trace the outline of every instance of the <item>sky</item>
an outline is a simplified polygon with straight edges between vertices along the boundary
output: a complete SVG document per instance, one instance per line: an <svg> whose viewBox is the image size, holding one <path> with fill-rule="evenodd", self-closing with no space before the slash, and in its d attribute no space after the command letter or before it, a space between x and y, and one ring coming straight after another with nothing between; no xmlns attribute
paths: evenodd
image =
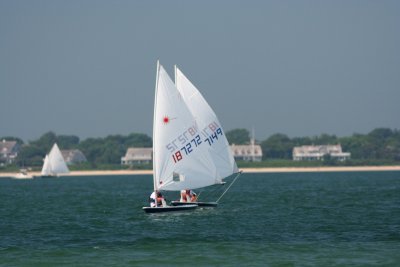
<svg viewBox="0 0 400 267"><path fill-rule="evenodd" d="M27 141L35 140L48 131L52 131L59 135L78 135L82 140L91 137L105 137L112 134L144 133L151 136L157 59L174 79L173 68L175 63L202 93L216 113L225 131L239 128L254 129L257 140L264 140L278 132L292 137L313 136L324 133L350 137L354 133L366 134L377 127L400 129L400 1L340 1L233 1L229 0L213 1L170 1L36 0L0 0L0 136L15 136Z"/></svg>

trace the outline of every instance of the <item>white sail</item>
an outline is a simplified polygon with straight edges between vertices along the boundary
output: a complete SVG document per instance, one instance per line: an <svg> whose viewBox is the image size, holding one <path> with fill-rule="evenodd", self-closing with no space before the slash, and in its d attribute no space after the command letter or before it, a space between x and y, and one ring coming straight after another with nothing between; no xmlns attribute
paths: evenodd
<svg viewBox="0 0 400 267"><path fill-rule="evenodd" d="M219 143L225 144L226 140L217 120L209 120L194 116L192 112L177 89L175 85L162 66L158 64L154 112L153 133L153 146L154 154L153 158L154 178L154 190L180 190L189 188L194 189L207 186L221 182L221 179L237 170L236 164L233 162L229 171L219 171L222 164L220 158L214 163L215 157L212 152L215 151L220 155L221 150L225 149L225 145L220 146ZM207 122L212 123L207 129L203 129L203 125Z"/></svg>
<svg viewBox="0 0 400 267"><path fill-rule="evenodd" d="M44 160L44 162L41 173L43 176L47 176L51 174L51 168L48 154L47 154Z"/></svg>
<svg viewBox="0 0 400 267"><path fill-rule="evenodd" d="M61 153L56 143L55 143L52 148L52 149L49 154L49 159L52 173L56 174L69 173L69 170Z"/></svg>
<svg viewBox="0 0 400 267"><path fill-rule="evenodd" d="M59 149L56 143L55 143L52 148L49 154L47 155L46 156L42 170L42 175L56 175L65 173L69 173L69 170Z"/></svg>
<svg viewBox="0 0 400 267"><path fill-rule="evenodd" d="M213 169L209 171L209 175L214 176L220 180L237 172L238 172L238 169L222 127L215 113L199 91L179 69L175 65L175 83L177 88L190 110L197 123L202 135L203 139L212 144L213 145L208 146L209 151L213 164Z"/></svg>

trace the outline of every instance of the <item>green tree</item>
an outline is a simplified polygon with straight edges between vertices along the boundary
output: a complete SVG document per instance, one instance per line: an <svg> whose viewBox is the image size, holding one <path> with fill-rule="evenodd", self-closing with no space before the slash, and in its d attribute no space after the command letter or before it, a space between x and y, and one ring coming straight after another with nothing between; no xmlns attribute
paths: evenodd
<svg viewBox="0 0 400 267"><path fill-rule="evenodd" d="M40 166L43 164L43 160L45 153L46 155L46 150L43 148L36 145L23 145L21 149L18 154L16 161L17 165L22 166Z"/></svg>
<svg viewBox="0 0 400 267"><path fill-rule="evenodd" d="M391 129L387 128L377 128L373 130L367 135L370 137L374 140L378 142L383 141L389 138L393 135L394 132Z"/></svg>
<svg viewBox="0 0 400 267"><path fill-rule="evenodd" d="M313 143L312 139L309 137L295 137L291 139L293 146L299 146L312 145Z"/></svg>
<svg viewBox="0 0 400 267"><path fill-rule="evenodd" d="M78 147L83 153L86 157L88 161L93 163L97 162L97 158L104 153L103 152L103 146L104 142L102 138L88 138L80 143Z"/></svg>
<svg viewBox="0 0 400 267"><path fill-rule="evenodd" d="M72 149L77 147L79 143L80 140L78 136L72 135L59 135L56 137L56 141L60 149Z"/></svg>
<svg viewBox="0 0 400 267"><path fill-rule="evenodd" d="M30 145L36 146L46 151L46 153L50 150L53 145L53 144L57 142L57 135L53 132L50 131L42 135L38 140L30 142Z"/></svg>
<svg viewBox="0 0 400 267"><path fill-rule="evenodd" d="M89 162L100 164L119 164L121 161L121 157L125 155L126 151L129 147L152 147L152 139L146 135L142 134L133 133L127 136L117 135L111 135L104 138L89 138L81 142L78 147L85 155Z"/></svg>
<svg viewBox="0 0 400 267"><path fill-rule="evenodd" d="M337 165L338 162L337 159L333 158L330 154L325 154L323 157L323 165L329 166L333 166Z"/></svg>
<svg viewBox="0 0 400 267"><path fill-rule="evenodd" d="M399 148L400 139L398 131L394 130L394 131L388 128L376 128L367 135L368 142L370 147L374 150L374 158L379 159L394 159L398 158L400 147Z"/></svg>
<svg viewBox="0 0 400 267"><path fill-rule="evenodd" d="M362 134L354 134L350 137L343 137L339 139L339 143L340 142L344 151L350 152L352 156L352 159L371 160L395 160L395 161L400 159L400 136L399 131L385 128L378 128L373 130L366 135Z"/></svg>
<svg viewBox="0 0 400 267"><path fill-rule="evenodd" d="M135 133L131 133L126 139L125 144L126 148L131 147L152 147L152 138L145 134Z"/></svg>
<svg viewBox="0 0 400 267"><path fill-rule="evenodd" d="M315 137L311 138L312 144L317 145L333 145L338 143L338 138L334 135L322 134L319 136L313 136Z"/></svg>
<svg viewBox="0 0 400 267"><path fill-rule="evenodd" d="M400 161L400 131L396 130L394 130L392 136L387 139L385 148L389 158L394 159L392 160Z"/></svg>
<svg viewBox="0 0 400 267"><path fill-rule="evenodd" d="M250 141L250 134L248 130L244 129L234 129L227 132L226 131L226 136L229 143L231 144L235 144L239 145L244 144L248 144Z"/></svg>
<svg viewBox="0 0 400 267"><path fill-rule="evenodd" d="M263 157L265 158L278 159L291 159L292 157L293 144L289 137L284 134L278 133L271 136L266 140L261 143L261 145L263 152Z"/></svg>

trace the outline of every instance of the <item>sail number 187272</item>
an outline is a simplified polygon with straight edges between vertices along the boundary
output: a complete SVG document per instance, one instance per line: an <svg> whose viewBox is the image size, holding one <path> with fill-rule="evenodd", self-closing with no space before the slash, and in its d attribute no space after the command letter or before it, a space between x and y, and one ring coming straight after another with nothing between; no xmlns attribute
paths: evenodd
<svg viewBox="0 0 400 267"><path fill-rule="evenodd" d="M196 135L192 140L184 145L181 149L177 151L172 154L173 161L176 163L182 160L185 155L189 155L191 153L198 147L204 143L208 143L211 147L214 142L218 140L218 135L222 136L223 132L221 128L217 128L212 134L202 141L200 135Z"/></svg>

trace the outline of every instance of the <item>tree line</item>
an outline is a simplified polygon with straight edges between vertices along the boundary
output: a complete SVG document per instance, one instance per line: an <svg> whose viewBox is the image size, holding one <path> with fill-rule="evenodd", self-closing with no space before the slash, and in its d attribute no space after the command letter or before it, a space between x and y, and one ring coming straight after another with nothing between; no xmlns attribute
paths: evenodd
<svg viewBox="0 0 400 267"><path fill-rule="evenodd" d="M16 141L21 145L21 149L18 154L16 164L19 166L42 166L44 156L49 152L54 143L57 143L61 150L74 149L80 149L86 157L89 163L93 167L99 164L120 164L122 155L125 155L127 148L132 147L152 147L152 140L148 135L137 133L133 133L126 136L122 135L110 135L104 138L88 138L82 141L81 142L79 137L74 135L57 135L53 132L47 132L38 139L25 144L21 139L10 137L3 137L3 139Z"/></svg>
<svg viewBox="0 0 400 267"><path fill-rule="evenodd" d="M273 134L265 140L258 142L262 149L264 160L273 159L292 159L292 153L293 147L308 145L332 145L341 144L343 152L350 152L353 160L375 160L400 161L400 131L387 128L377 128L366 134L354 134L348 137L337 137L336 135L322 134L318 136L308 137L297 137L291 138L284 134L280 133ZM248 144L250 139L250 134L248 130L244 129L236 129L225 133L230 143L241 144Z"/></svg>
<svg viewBox="0 0 400 267"><path fill-rule="evenodd" d="M341 144L342 148L344 152L350 152L352 160L379 161L395 162L400 163L400 131L387 128L377 128L366 134L354 134L348 137L338 137L334 135L322 134L318 136L308 137L297 137L291 138L284 134L280 133L274 134L262 141L256 142L261 146L263 153L263 160L291 160L293 147L307 145L328 145ZM47 132L38 139L33 141L29 141L26 145L19 137L3 137L0 139L14 140L21 145L21 149L18 155L16 162L17 167L28 166L37 167L42 165L44 156L49 152L53 144L57 143L61 150L70 149L80 149L86 157L91 167L96 169L96 165L106 164L119 165L121 161L121 157L124 156L129 147L152 147L152 138L144 134L138 133L134 133L127 135L110 135L104 138L88 138L82 141L76 135L58 135L53 132ZM234 129L225 133L230 144L250 144L250 132L245 129Z"/></svg>

